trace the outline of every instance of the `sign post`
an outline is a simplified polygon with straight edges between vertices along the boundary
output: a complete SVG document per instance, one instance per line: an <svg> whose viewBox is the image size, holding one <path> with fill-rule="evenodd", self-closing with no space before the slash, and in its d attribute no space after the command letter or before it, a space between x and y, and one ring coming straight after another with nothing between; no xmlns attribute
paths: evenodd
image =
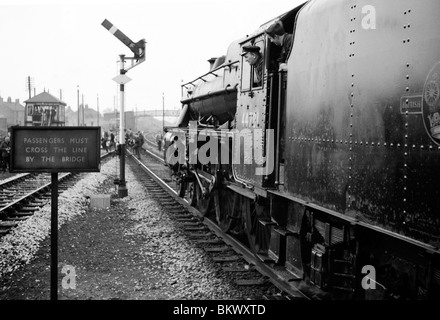
<svg viewBox="0 0 440 320"><path fill-rule="evenodd" d="M38 172L43 173L47 172L51 173L51 287L51 300L57 300L58 294L57 290L58 286L58 172L100 172L100 140L101 134L100 127L39 127L13 126L11 129L11 155L10 172Z"/></svg>

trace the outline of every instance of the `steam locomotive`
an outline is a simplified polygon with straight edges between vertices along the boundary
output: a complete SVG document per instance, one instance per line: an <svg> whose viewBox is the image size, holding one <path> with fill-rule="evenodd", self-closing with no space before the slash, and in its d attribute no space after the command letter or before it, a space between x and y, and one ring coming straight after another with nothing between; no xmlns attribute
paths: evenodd
<svg viewBox="0 0 440 320"><path fill-rule="evenodd" d="M358 0L310 0L262 25L252 34L231 43L225 56L210 60L210 71L182 85L182 111L176 126L168 129L165 138L165 157L175 179L180 195L205 215L215 220L224 231L235 235L250 247L258 257L285 270L298 286L312 295L333 299L438 299L440 295L440 36L440 2L436 0ZM286 71L280 71L272 64L281 50L268 39L264 31L277 19L294 38ZM242 47L258 46L264 57L262 84L254 84L254 68L242 59Z"/></svg>

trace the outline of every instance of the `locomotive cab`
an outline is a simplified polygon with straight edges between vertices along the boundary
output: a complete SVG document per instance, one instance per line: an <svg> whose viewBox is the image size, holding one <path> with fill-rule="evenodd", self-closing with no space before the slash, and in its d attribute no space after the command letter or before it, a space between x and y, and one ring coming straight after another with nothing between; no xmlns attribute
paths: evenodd
<svg viewBox="0 0 440 320"><path fill-rule="evenodd" d="M261 188L271 183L272 172L264 172L267 174L257 174L255 173L264 168L270 167L269 162L273 162L272 155L267 149L272 146L268 139L275 138L266 130L271 128L266 125L271 122L273 111L269 96L272 80L271 73L269 77L269 65L268 40L262 30L241 42L240 45L242 51L240 64L241 64L240 90L238 97L236 117L236 133L234 134L233 145L234 160L232 165L234 177L236 181L252 185ZM253 65L251 61L247 62L246 48L259 48L258 52L261 60ZM269 136L265 135L268 132Z"/></svg>
<svg viewBox="0 0 440 320"><path fill-rule="evenodd" d="M236 128L238 132L234 140L235 145L232 149L239 154L239 158L234 162L233 169L235 180L248 184L251 183L253 188L283 188L285 118L287 78L286 71L279 72L277 60L283 48L271 42L265 31L270 24L277 20L282 22L287 33L293 34L295 18L303 4L261 26L253 36L248 37L239 44L243 50L247 47L259 47L264 63L260 82L255 81L256 73L255 67L246 62L244 58L241 59L241 68L240 89L237 106L236 121ZM246 149L243 145L252 146L253 150ZM252 160L248 160L251 153Z"/></svg>

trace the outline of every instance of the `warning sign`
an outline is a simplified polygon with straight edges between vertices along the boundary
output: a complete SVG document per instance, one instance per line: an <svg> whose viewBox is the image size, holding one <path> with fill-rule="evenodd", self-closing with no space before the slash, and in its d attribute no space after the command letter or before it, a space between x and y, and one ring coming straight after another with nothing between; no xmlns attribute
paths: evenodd
<svg viewBox="0 0 440 320"><path fill-rule="evenodd" d="M100 172L100 127L37 127L15 126L11 128L11 155L10 172L16 172Z"/></svg>

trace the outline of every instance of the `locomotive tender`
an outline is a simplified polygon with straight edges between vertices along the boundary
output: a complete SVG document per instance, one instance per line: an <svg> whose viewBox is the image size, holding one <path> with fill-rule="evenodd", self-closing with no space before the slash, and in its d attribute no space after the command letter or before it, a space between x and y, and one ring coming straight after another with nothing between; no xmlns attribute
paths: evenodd
<svg viewBox="0 0 440 320"><path fill-rule="evenodd" d="M252 34L231 43L225 56L212 60L209 72L182 86L182 112L176 127L168 130L165 143L167 160L175 178L181 195L208 217L215 219L223 230L239 237L262 259L285 269L299 287L311 295L335 299L438 299L440 295L440 52L440 2L436 0L331 0L311 0L262 25ZM287 71L278 71L274 64L280 48L271 43L264 31L274 20L281 20L286 30L294 36L293 45L287 61ZM249 45L258 46L264 58L263 83L255 86L253 69L241 56L242 48ZM186 150L178 162L171 160L184 146ZM260 154L267 163L248 158ZM257 175L256 168L274 168ZM219 156L211 157L218 149ZM253 153L246 148L251 144Z"/></svg>

